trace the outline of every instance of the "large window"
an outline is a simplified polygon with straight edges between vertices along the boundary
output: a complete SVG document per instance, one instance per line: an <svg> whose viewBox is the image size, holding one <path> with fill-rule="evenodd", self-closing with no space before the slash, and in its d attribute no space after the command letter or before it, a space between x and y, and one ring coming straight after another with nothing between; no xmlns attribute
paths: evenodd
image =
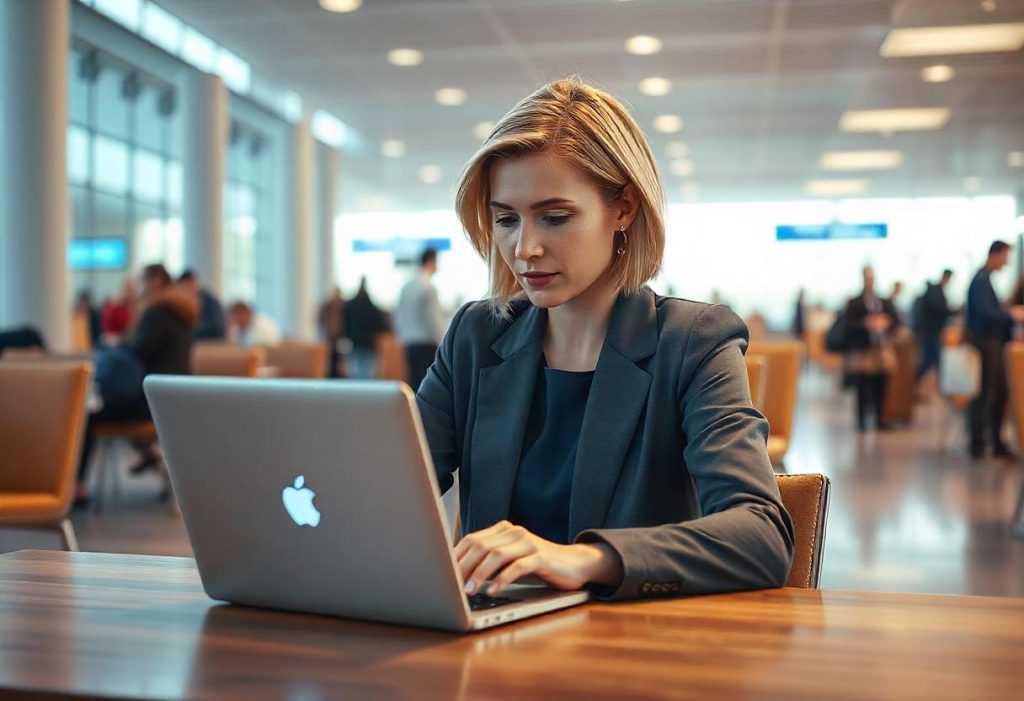
<svg viewBox="0 0 1024 701"><path fill-rule="evenodd" d="M181 219L182 168L174 137L176 95L172 87L147 76L89 46L80 43L70 53L70 122L67 141L68 177L70 186L72 238L124 239L129 252L126 268L111 270L84 269L72 271L74 289L90 289L98 299L117 293L124 278L148 263L161 262L174 274L182 269L184 244Z"/></svg>
<svg viewBox="0 0 1024 701"><path fill-rule="evenodd" d="M267 155L268 137L255 128L233 118L231 125L227 164L227 179L224 196L225 217L224 226L224 292L227 300L242 300L252 303L257 301L257 291L268 285L272 276L262 263L267 260L260 247L266 246L269 238L268 208L273 198L269 164Z"/></svg>

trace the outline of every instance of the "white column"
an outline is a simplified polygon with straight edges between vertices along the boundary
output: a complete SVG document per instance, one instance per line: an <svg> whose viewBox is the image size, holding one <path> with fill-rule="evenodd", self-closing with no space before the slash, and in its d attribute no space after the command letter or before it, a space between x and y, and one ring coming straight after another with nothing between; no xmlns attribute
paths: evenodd
<svg viewBox="0 0 1024 701"><path fill-rule="evenodd" d="M183 220L185 241L185 261L187 266L194 268L202 284L216 295L222 298L224 290L223 190L226 179L226 157L228 133L228 94L223 82L219 77L195 71L188 76L184 96Z"/></svg>
<svg viewBox="0 0 1024 701"><path fill-rule="evenodd" d="M0 272L0 327L35 326L41 330L49 347L59 350L71 349L71 314L70 275L66 260L69 235L69 203L66 164L66 134L68 123L68 57L70 49L70 6L68 0L3 0L0 4L0 116L0 246L4 247Z"/></svg>
<svg viewBox="0 0 1024 701"><path fill-rule="evenodd" d="M290 292L289 318L283 326L297 339L310 340L315 337L315 311L316 299L313 293L314 278L313 253L315 193L315 145L309 120L305 120L292 127L289 176L289 236L285 238L290 242L288 281Z"/></svg>
<svg viewBox="0 0 1024 701"><path fill-rule="evenodd" d="M337 282L335 259L334 226L338 212L338 180L340 164L340 153L332 147L322 144L317 144L318 153L317 222L317 256L318 270L316 292L323 297Z"/></svg>

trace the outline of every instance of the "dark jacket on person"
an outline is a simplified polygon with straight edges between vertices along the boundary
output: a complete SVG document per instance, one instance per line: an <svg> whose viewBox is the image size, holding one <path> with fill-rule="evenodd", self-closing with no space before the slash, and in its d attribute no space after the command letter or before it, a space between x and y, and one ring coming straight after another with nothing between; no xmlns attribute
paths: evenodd
<svg viewBox="0 0 1024 701"><path fill-rule="evenodd" d="M199 303L195 298L184 292L172 288L157 296L143 311L132 335L132 349L143 366L146 374L154 373L167 374L188 374L190 370L190 357L194 336L194 328L199 319Z"/></svg>
<svg viewBox="0 0 1024 701"><path fill-rule="evenodd" d="M918 334L923 337L933 337L938 335L946 325L948 319L957 312L949 307L942 285L935 283L927 283L926 290L922 296L920 306L918 310L919 317L915 320Z"/></svg>
<svg viewBox="0 0 1024 701"><path fill-rule="evenodd" d="M356 349L371 350L375 348L377 337L388 329L384 314L373 302L366 291L360 291L345 304L345 327L348 338Z"/></svg>
<svg viewBox="0 0 1024 701"><path fill-rule="evenodd" d="M727 307L661 297L646 287L634 295L621 295L615 303L588 397L573 471L568 533L575 542L604 542L622 559L624 575L619 587L593 587L601 598L624 599L783 586L792 562L793 526L781 500L767 452L768 423L752 405L743 357L749 339L745 324ZM473 302L460 308L416 397L442 492L451 488L458 469L463 533L477 531L507 518L538 373L542 365L548 311L522 301L513 304L510 322L497 318L486 302Z"/></svg>
<svg viewBox="0 0 1024 701"><path fill-rule="evenodd" d="M966 328L975 339L985 337L1005 340L1009 337L1013 322L1009 314L1000 302L992 286L989 271L983 267L973 278L968 291L966 306Z"/></svg>
<svg viewBox="0 0 1024 701"><path fill-rule="evenodd" d="M226 321L224 311L220 302L212 293L205 289L199 289L200 312L199 319L194 329L194 337L198 340L223 340L226 336Z"/></svg>
<svg viewBox="0 0 1024 701"><path fill-rule="evenodd" d="M876 345L880 345L880 339L873 337L871 332L866 328L866 318L870 314L865 296L862 292L860 296L853 298L848 302L846 310L847 338L847 345L850 350L864 350ZM890 328L886 335L891 334L900 324L899 317L894 306L890 300L877 297L879 312L887 315L890 319Z"/></svg>

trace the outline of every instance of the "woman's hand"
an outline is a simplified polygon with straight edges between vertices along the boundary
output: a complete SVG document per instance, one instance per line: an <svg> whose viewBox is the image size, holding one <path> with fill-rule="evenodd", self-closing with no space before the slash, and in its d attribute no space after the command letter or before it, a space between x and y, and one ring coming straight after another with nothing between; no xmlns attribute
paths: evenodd
<svg viewBox="0 0 1024 701"><path fill-rule="evenodd" d="M615 585L622 581L623 573L621 559L610 547L602 543L564 545L553 543L507 521L502 521L489 528L469 534L458 543L454 551L467 594L478 593L489 578L494 580L484 593L494 595L519 578L528 575L537 576L556 588L567 590L579 589L588 582Z"/></svg>

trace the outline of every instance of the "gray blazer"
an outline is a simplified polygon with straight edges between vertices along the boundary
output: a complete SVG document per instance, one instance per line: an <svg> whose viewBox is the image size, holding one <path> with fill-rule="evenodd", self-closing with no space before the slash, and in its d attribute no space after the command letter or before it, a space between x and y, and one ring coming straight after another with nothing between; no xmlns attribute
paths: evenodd
<svg viewBox="0 0 1024 701"><path fill-rule="evenodd" d="M793 525L782 505L766 449L768 422L751 404L743 355L749 338L745 324L727 307L661 297L646 287L635 295L621 295L615 304L585 410L572 482L569 530L578 542L604 542L616 551L624 564L624 578L619 588L595 587L603 599L625 599L782 586L790 569L793 547ZM511 322L497 319L484 301L467 304L459 310L418 393L418 403L442 492L451 488L458 468L463 533L474 532L507 518L536 379L542 363L547 312L524 301L515 303Z"/></svg>

